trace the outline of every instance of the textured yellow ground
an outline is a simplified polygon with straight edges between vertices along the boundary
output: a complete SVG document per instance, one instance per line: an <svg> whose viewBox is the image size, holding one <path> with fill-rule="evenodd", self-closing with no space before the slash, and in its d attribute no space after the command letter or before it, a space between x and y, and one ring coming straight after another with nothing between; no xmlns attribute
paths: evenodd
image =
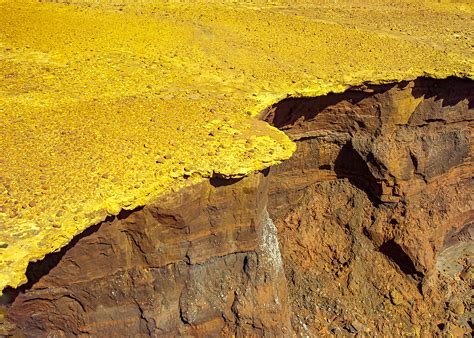
<svg viewBox="0 0 474 338"><path fill-rule="evenodd" d="M251 117L270 104L287 96L320 95L366 81L376 83L412 78L422 75L441 77L452 75L473 78L472 26L474 9L470 1L455 3L392 1L316 1L297 4L202 3L184 4L147 1L72 1L72 5L32 1L0 0L0 195L0 289L24 283L27 264L61 248L80 232L110 215L145 204L163 193L217 174L228 177L239 176L267 167L289 157L295 147L282 133Z"/></svg>

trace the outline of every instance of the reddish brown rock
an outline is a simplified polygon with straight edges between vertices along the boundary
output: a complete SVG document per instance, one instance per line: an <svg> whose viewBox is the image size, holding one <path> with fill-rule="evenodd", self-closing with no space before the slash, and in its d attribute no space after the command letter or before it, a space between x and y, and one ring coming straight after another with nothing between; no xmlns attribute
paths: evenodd
<svg viewBox="0 0 474 338"><path fill-rule="evenodd" d="M16 298L9 312L10 318L27 334L32 336L65 335L119 336L124 334L136 336L180 335L286 335L290 333L289 313L284 275L274 226L266 212L266 179L262 173L234 182L212 180L164 197L152 205L119 216L95 227L79 238L56 257L48 257L37 270L43 268L46 261L57 263L24 293Z"/></svg>
<svg viewBox="0 0 474 338"><path fill-rule="evenodd" d="M447 275L436 268L439 255L443 257L443 267L451 266L468 251L459 249L444 255L447 248L460 241L472 245L471 229L474 210L474 197L472 150L474 143L472 137L474 113L474 87L472 81L455 79L439 80L419 79L411 82L354 88L344 93L309 99L286 99L267 110L266 120L282 129L297 142L298 149L292 159L270 170L269 211L277 226L294 314L293 325L302 334L315 335L327 333L347 334L361 331L392 335L433 334L446 329L449 318L445 306L450 297L468 297L469 283L457 283L455 274ZM468 315L454 320L467 334L470 325Z"/></svg>
<svg viewBox="0 0 474 338"><path fill-rule="evenodd" d="M394 239L407 250L420 272L425 272L433 267L435 253L442 247L445 236L454 227L458 229L464 221L453 221L473 209L474 202L469 193L461 193L461 189L470 189L473 170L472 153L474 142L471 136L474 122L474 89L471 81L454 79L442 80L420 79L405 83L355 88L345 93L310 99L287 99L269 109L266 120L282 129L298 143L298 150L291 160L272 170L272 182L278 182L270 187L272 202L272 215L279 217L287 204L295 202L307 186L314 183L337 178L347 178L350 182L376 199L375 204L386 203L395 213L392 219L377 221L366 229L378 244ZM430 211L429 219L419 219L420 210ZM423 240L414 240L416 232L423 235Z"/></svg>
<svg viewBox="0 0 474 338"><path fill-rule="evenodd" d="M425 335L469 333L472 323L470 303L465 302L472 287L472 250L474 210L473 149L474 90L472 81L457 79L418 79L402 83L353 88L345 93L305 99L287 99L267 109L266 120L283 130L297 142L298 150L291 159L265 173L258 173L241 180L215 179L171 194L144 208L125 213L89 229L61 251L28 268L30 283L21 290L8 311L8 316L25 335L160 336L290 336L294 334L309 336L346 335Z"/></svg>

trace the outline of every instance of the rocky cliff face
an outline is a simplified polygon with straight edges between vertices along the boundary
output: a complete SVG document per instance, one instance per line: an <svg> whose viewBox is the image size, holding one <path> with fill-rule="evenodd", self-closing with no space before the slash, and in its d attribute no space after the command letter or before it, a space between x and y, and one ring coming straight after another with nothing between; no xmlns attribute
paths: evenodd
<svg viewBox="0 0 474 338"><path fill-rule="evenodd" d="M270 215L276 220L290 291L292 305L300 332L313 334L367 332L393 334L431 334L444 330L458 335L471 330L472 318L464 308L472 278L472 248L474 197L472 151L473 147L472 130L474 115L474 90L472 82L453 79L443 80L420 79L403 83L354 88L346 93L311 99L288 99L268 109L266 119L286 132L298 143L298 149L293 158L272 170L269 194Z"/></svg>
<svg viewBox="0 0 474 338"><path fill-rule="evenodd" d="M11 307L10 316L26 334L33 336L43 336L47 334L66 335L120 336L124 334L136 336L183 335L203 336L223 334L228 335L258 335L269 332L279 335L287 335L290 331L290 319L285 278L275 228L266 211L267 197L267 179L265 174L259 173L238 181L232 182L212 180L164 197L151 205L100 224L78 239L56 257L48 257L42 265L30 268L30 275L39 270L44 274L46 261L55 265L26 292L19 295Z"/></svg>
<svg viewBox="0 0 474 338"><path fill-rule="evenodd" d="M467 296L472 285L472 228L474 204L472 177L472 130L474 115L474 89L471 81L456 79L438 80L420 79L402 83L353 88L346 92L317 98L287 99L268 109L263 118L288 134L299 146L293 158L281 165L239 180L212 180L164 197L148 206L106 221L88 230L60 252L29 266L30 283L18 293L7 315L26 335L35 336L75 334L105 336L131 335L138 336L181 335L208 336L315 335L356 333L426 335L442 331L460 335L471 330L472 322Z"/></svg>

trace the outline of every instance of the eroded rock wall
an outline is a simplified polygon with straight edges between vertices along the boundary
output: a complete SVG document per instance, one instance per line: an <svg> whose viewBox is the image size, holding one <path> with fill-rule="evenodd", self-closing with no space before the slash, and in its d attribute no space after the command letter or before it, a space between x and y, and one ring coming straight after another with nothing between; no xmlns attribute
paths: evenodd
<svg viewBox="0 0 474 338"><path fill-rule="evenodd" d="M426 335L448 333L459 336L470 332L473 324L468 298L472 287L474 195L472 158L474 109L474 93L472 81L456 79L419 79L402 83L353 88L345 93L313 98L284 100L265 111L265 119L285 132L297 143L298 149L292 158L281 165L239 180L213 179L163 197L151 205L118 216L89 229L61 251L28 268L30 283L19 292L9 310L9 317L26 335L159 336L179 335L202 336L290 336L294 334L312 336L363 334L386 335Z"/></svg>
<svg viewBox="0 0 474 338"><path fill-rule="evenodd" d="M16 298L8 314L27 336L64 335L131 336L190 335L196 336L239 335L288 335L290 331L289 312L286 289L286 283L274 226L266 211L267 179L264 174L258 173L238 181L212 180L164 197L152 205L119 216L98 226L64 250L56 260L56 264L47 274L43 267L34 266L29 271L43 269L41 278L29 289ZM56 259L50 256L43 263Z"/></svg>
<svg viewBox="0 0 474 338"><path fill-rule="evenodd" d="M439 80L419 79L411 82L354 88L344 93L309 99L288 99L268 109L266 120L283 130L297 142L299 148L291 160L271 169L269 195L270 215L276 220L295 318L294 323L303 334L371 332L389 334L432 334L441 330L468 333L473 321L466 312L453 314L446 305L468 296L470 279L456 283L435 268L438 257L451 243L466 242L472 246L472 225L474 198L472 150L473 146L474 92L472 81L455 79ZM442 264L449 266L468 257L457 255ZM472 269L472 260L462 262L459 271Z"/></svg>

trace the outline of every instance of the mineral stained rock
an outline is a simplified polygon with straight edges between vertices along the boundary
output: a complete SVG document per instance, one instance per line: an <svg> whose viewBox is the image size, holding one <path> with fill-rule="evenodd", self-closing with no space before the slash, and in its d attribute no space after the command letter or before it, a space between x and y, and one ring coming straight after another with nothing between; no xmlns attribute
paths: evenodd
<svg viewBox="0 0 474 338"><path fill-rule="evenodd" d="M474 202L473 163L474 84L471 80L450 79L444 80L419 79L395 84L357 87L344 93L309 99L288 99L268 109L266 119L283 130L299 145L292 158L271 170L269 192L269 211L277 226L293 312L293 327L301 335L360 334L399 336L450 334L456 336L469 335L472 329L472 306L469 302L473 281L472 276Z"/></svg>
<svg viewBox="0 0 474 338"><path fill-rule="evenodd" d="M212 3L206 2L183 3L147 1L66 1L0 0L0 76L1 80L0 107L2 126L0 133L0 188L1 198L0 221L0 292L7 286L15 287L27 281L24 274L29 262L38 260L66 245L74 236L111 215L153 202L159 195L196 183L213 176L238 177L270 166L290 157L295 147L283 133L250 117L287 96L313 96L342 91L350 86L365 82L382 83L425 75L440 78L452 75L472 78L472 2L438 3L411 1L338 1L328 5L328 1L303 2Z"/></svg>
<svg viewBox="0 0 474 338"><path fill-rule="evenodd" d="M266 336L365 334L398 335L469 334L472 323L469 293L472 288L473 187L472 152L473 95L472 8L471 1L435 2L372 0L252 3L170 3L151 1L24 1L0 0L0 116L3 127L0 131L0 292L5 291L0 308L0 334L19 332L28 336L170 336Z"/></svg>
<svg viewBox="0 0 474 338"><path fill-rule="evenodd" d="M122 214L97 226L56 257L48 256L43 264L57 263L29 292L17 296L9 315L28 335L65 334L103 336L123 336L191 335L195 336L264 334L289 335L291 330L286 284L275 228L266 211L267 179L260 173L230 184L223 180L207 181L160 198L157 202L130 213ZM45 266L35 267L43 274Z"/></svg>
<svg viewBox="0 0 474 338"><path fill-rule="evenodd" d="M130 335L141 336L191 335L196 336L271 336L351 334L399 335L469 334L472 307L466 300L471 292L474 193L472 164L473 81L453 78L442 80L420 78L400 83L354 87L343 93L314 98L287 99L269 108L264 115L265 119L285 132L298 146L291 159L267 171L239 179L215 178L161 197L154 203L130 212L123 212L90 229L57 254L53 254L28 269L29 285L22 289L9 309L8 317L25 333L32 336L71 334L101 336Z"/></svg>

